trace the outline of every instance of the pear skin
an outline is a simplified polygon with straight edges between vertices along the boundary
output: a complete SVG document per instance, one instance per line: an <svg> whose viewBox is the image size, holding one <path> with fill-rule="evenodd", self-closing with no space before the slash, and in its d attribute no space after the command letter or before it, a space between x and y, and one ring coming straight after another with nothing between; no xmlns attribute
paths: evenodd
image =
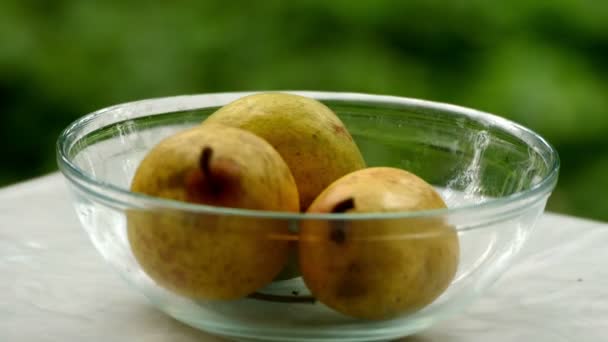
<svg viewBox="0 0 608 342"><path fill-rule="evenodd" d="M301 223L299 246L299 259L301 273L306 284L317 299L328 306L346 315L364 319L385 319L417 311L432 302L447 289L457 270L459 258L459 243L456 231L439 218L417 218L339 220L307 220ZM361 170L347 175L330 185L309 207L308 213L375 213L412 211L445 208L445 203L429 184L409 172L393 168L380 167Z"/></svg>
<svg viewBox="0 0 608 342"><path fill-rule="evenodd" d="M197 299L235 299L248 295L272 281L286 264L290 248L288 223L262 218L214 214L182 210L131 210L128 214L128 237L135 257L145 272L160 285L181 295ZM276 211L299 212L299 198L295 182L287 165L270 144L251 133L241 129L218 125L205 125L186 130L164 139L148 153L140 164L132 181L131 191L179 201L226 207Z"/></svg>
<svg viewBox="0 0 608 342"><path fill-rule="evenodd" d="M365 167L365 162L351 135L333 111L319 101L306 97L283 93L261 93L243 97L224 106L208 117L203 124L218 123L245 129L267 140L281 155L291 170L298 187L301 207L304 211L322 191L335 180L349 173Z"/></svg>

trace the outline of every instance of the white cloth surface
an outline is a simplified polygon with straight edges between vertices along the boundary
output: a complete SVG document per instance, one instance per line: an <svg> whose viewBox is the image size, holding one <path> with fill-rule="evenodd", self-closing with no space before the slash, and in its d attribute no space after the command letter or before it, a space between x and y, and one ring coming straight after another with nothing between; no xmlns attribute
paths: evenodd
<svg viewBox="0 0 608 342"><path fill-rule="evenodd" d="M179 323L151 306L143 296L127 286L94 249L77 219L62 176L56 173L12 186L0 189L0 342L86 341L177 342L225 341ZM579 341L608 341L608 224L548 213L543 215L516 262L496 284L462 313L404 341L412 342L461 341L474 342L533 341L538 342Z"/></svg>

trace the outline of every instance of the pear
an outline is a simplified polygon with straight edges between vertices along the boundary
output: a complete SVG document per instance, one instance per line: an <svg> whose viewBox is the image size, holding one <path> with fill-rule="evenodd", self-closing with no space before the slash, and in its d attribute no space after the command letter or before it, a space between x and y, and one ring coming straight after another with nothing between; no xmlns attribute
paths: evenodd
<svg viewBox="0 0 608 342"><path fill-rule="evenodd" d="M128 216L128 238L134 255L144 271L160 285L181 295L197 299L235 299L248 295L272 281L286 264L290 248L288 222L260 217L224 214L212 214L201 211L144 209L129 211ZM136 171L131 186L131 191L174 200L225 207L278 211L299 212L299 198L295 182L288 167L273 147L262 139L247 131L222 125L205 125L186 130L164 139L147 154Z"/></svg>
<svg viewBox="0 0 608 342"><path fill-rule="evenodd" d="M245 129L267 140L281 155L291 170L298 187L301 209L305 210L320 192L335 180L351 172L365 167L364 159L350 134L335 113L322 103L311 98L283 93L259 93L240 98L224 106L208 117L203 124L212 123L220 123Z"/></svg>
<svg viewBox="0 0 608 342"><path fill-rule="evenodd" d="M350 220L304 220L301 225L299 248L300 269L305 283L318 300L337 311L350 316L366 319L385 319L416 311L433 302L450 284L456 272L459 259L459 243L456 231L440 218L362 218ZM308 213L382 213L438 209L447 207L442 199L428 183L413 174L403 170L378 166L351 173L336 181L320 194L308 209Z"/></svg>

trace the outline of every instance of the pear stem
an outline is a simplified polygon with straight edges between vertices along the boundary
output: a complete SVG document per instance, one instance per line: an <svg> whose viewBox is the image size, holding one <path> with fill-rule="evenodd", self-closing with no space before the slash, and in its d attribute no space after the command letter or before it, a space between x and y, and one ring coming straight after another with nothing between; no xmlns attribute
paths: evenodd
<svg viewBox="0 0 608 342"><path fill-rule="evenodd" d="M330 231L329 236L330 240L339 245L344 244L347 237L346 232L346 223L342 220L332 222L332 228ZM355 208L354 198L350 197L337 203L332 210L332 213L343 213L351 209Z"/></svg>
<svg viewBox="0 0 608 342"><path fill-rule="evenodd" d="M213 152L212 148L208 146L205 146L202 150L201 155L199 161L199 165L203 173L206 177L210 177L210 160L212 156Z"/></svg>
<svg viewBox="0 0 608 342"><path fill-rule="evenodd" d="M221 191L221 186L213 176L210 166L211 159L213 155L213 150L210 146L205 146L202 150L199 161L199 166L212 193L215 194L219 194Z"/></svg>
<svg viewBox="0 0 608 342"><path fill-rule="evenodd" d="M285 303L298 303L313 304L316 302L316 298L309 296L305 296L299 297L278 295L266 294L258 292L255 292L247 296L248 298L272 302Z"/></svg>
<svg viewBox="0 0 608 342"><path fill-rule="evenodd" d="M350 197L338 203L334 206L334 207L331 212L334 213L343 213L347 211L347 210L354 209L355 205L354 198Z"/></svg>

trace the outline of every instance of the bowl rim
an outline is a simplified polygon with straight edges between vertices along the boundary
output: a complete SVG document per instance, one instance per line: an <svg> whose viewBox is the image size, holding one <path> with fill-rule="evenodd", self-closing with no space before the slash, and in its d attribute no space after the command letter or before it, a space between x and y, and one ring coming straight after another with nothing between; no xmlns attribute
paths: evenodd
<svg viewBox="0 0 608 342"><path fill-rule="evenodd" d="M504 208L508 208L508 212L518 211L518 208L531 206L527 199L541 200L552 191L558 179L560 160L556 149L544 138L529 128L497 115L462 106L446 103L406 97L349 92L339 92L296 90L269 90L265 91L221 92L160 97L122 103L103 108L83 116L69 124L60 134L56 143L57 163L65 178L82 190L100 199L129 207L148 208L186 211L194 213L292 220L354 220L422 218L449 216L457 214L477 213ZM128 189L98 180L75 165L67 155L73 144L69 144L72 135L106 113L125 107L138 107L160 102L185 100L212 101L224 96L234 99L244 96L264 92L278 92L295 94L310 97L319 100L347 100L364 102L403 105L415 108L437 110L466 116L479 122L484 122L491 127L499 127L505 131L521 139L529 145L531 140L544 148L542 152L547 153L552 161L548 174L531 188L502 197L492 198L481 203L464 205L455 207L428 210L373 213L311 213L271 211L223 207L185 202L151 196L133 192ZM196 108L176 108L162 113L196 110ZM214 105L199 105L199 109Z"/></svg>

